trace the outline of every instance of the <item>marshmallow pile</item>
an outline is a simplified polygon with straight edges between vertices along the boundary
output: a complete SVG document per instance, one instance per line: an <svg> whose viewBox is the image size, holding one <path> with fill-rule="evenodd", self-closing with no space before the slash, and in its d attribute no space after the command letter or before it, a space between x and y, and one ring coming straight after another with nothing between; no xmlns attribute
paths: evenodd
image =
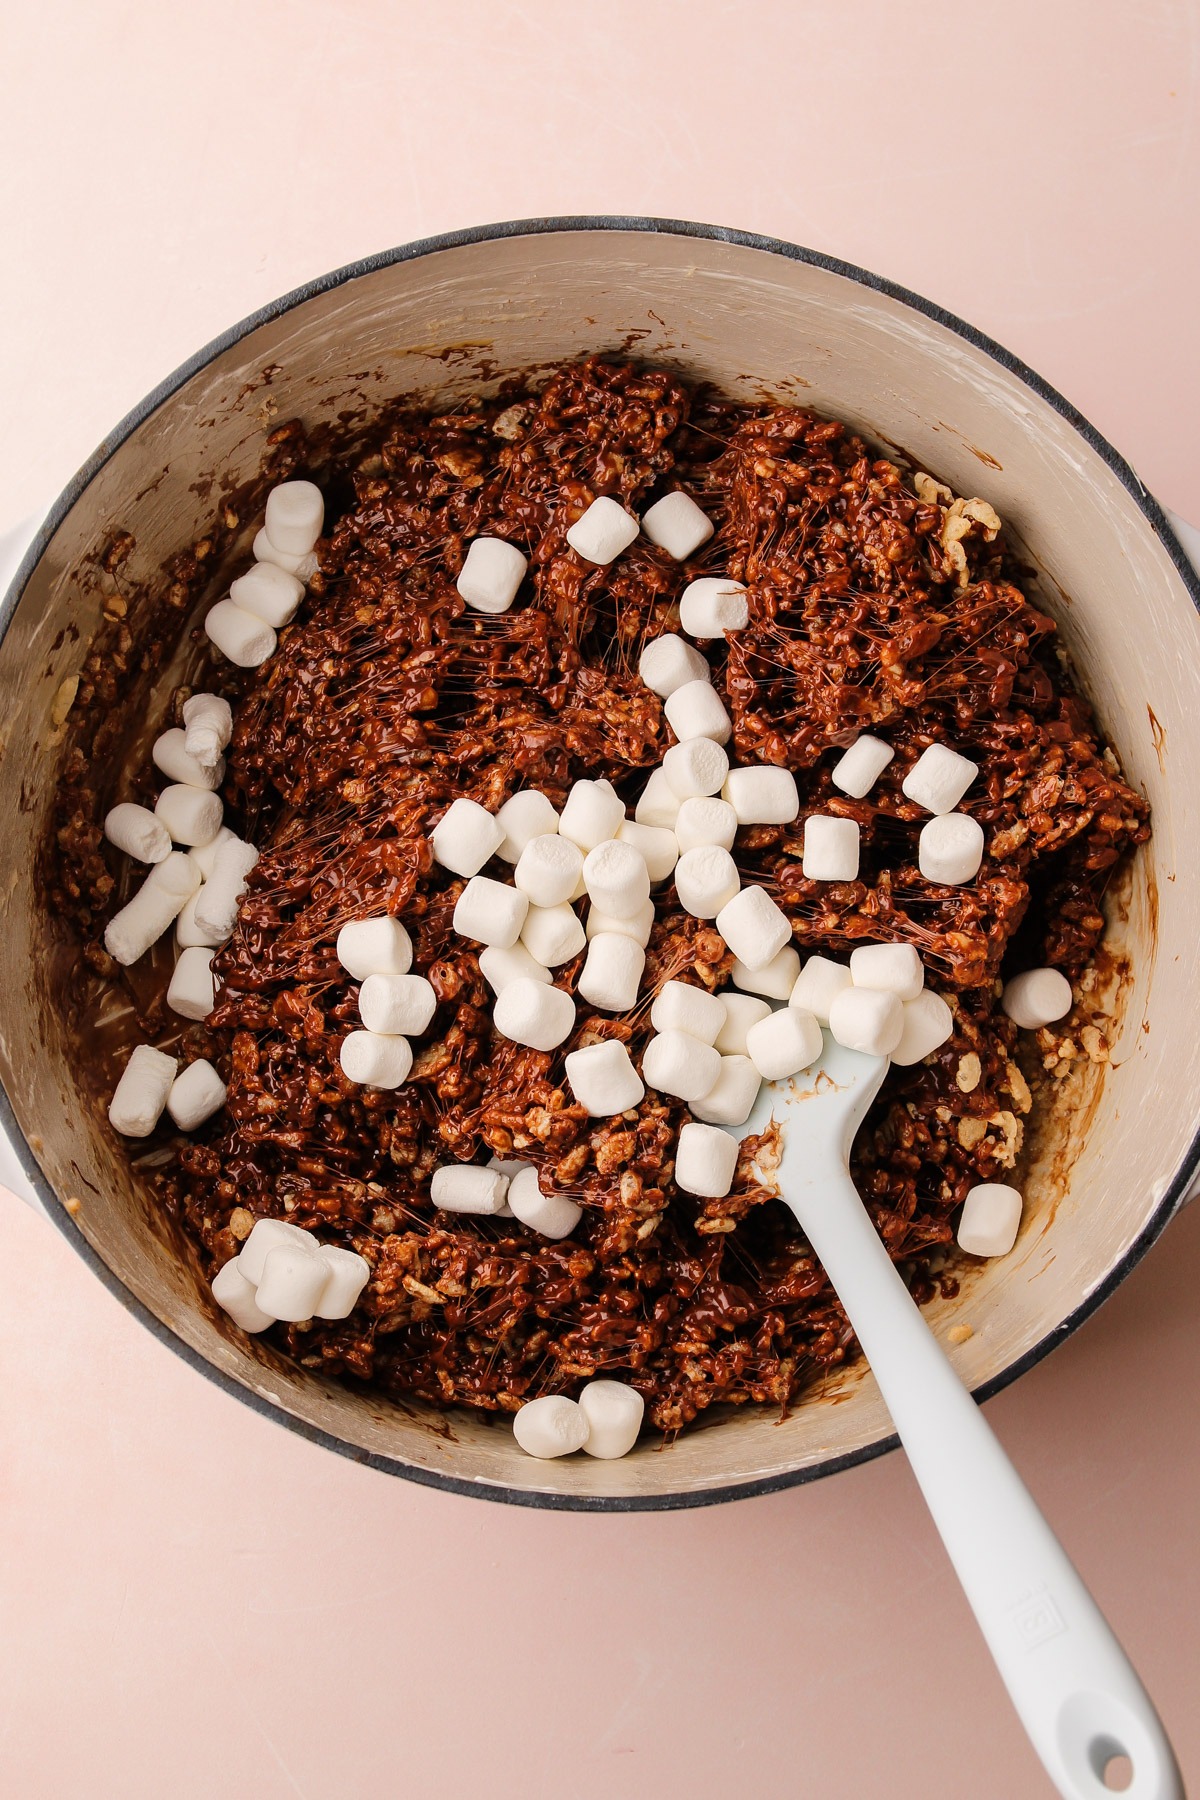
<svg viewBox="0 0 1200 1800"><path fill-rule="evenodd" d="M594 1457L613 1460L624 1456L633 1448L641 1427L644 1410L643 1397L630 1385L610 1379L597 1379L584 1386L577 1402L564 1395L548 1395L526 1402L515 1415L513 1429L516 1442L528 1454L545 1461L582 1450Z"/></svg>
<svg viewBox="0 0 1200 1800"><path fill-rule="evenodd" d="M311 1319L340 1320L349 1316L372 1272L364 1257L338 1246L320 1244L311 1234L284 1221L266 1218L256 1221L237 1256L224 1264L211 1283L214 1298L244 1332L258 1333L277 1321L300 1323Z"/></svg>
<svg viewBox="0 0 1200 1800"><path fill-rule="evenodd" d="M255 538L253 548L254 563L246 573L231 583L229 593L208 611L204 628L211 642L229 661L242 668L258 668L276 652L278 631L291 622L303 598L306 584L318 568L315 547L324 523L324 500L319 488L309 481L290 481L273 487L267 497L264 525Z"/></svg>

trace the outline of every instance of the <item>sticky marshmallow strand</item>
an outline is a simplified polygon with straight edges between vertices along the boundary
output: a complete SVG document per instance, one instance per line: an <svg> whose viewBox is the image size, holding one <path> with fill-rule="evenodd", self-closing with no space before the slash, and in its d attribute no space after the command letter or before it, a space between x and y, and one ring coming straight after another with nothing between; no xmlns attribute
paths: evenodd
<svg viewBox="0 0 1200 1800"><path fill-rule="evenodd" d="M127 1137L146 1138L153 1132L164 1112L169 1094L178 1070L178 1059L143 1043L133 1050L118 1081L108 1108L109 1122L117 1132Z"/></svg>
<svg viewBox="0 0 1200 1800"><path fill-rule="evenodd" d="M165 859L154 865L134 896L108 923L104 935L105 949L123 966L131 966L169 929L200 886L200 872L185 852L172 851Z"/></svg>

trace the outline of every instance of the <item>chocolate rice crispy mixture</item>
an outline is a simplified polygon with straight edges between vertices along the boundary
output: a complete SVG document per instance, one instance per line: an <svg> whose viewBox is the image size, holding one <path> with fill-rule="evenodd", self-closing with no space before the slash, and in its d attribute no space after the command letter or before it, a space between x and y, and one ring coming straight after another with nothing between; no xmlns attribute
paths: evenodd
<svg viewBox="0 0 1200 1800"><path fill-rule="evenodd" d="M595 360L557 370L536 396L511 392L446 416L393 415L377 451L329 468L295 425L274 433L272 479L311 474L330 501L319 575L270 663L233 683L224 664L204 682L240 699L225 791L230 822L262 848L234 936L213 964L224 988L209 1022L184 1029L133 984L140 1025L214 1060L229 1084L229 1107L189 1140L160 1127L159 1203L197 1240L209 1275L236 1251L258 1216L282 1216L365 1255L375 1273L349 1320L273 1327L269 1339L307 1365L390 1393L502 1411L604 1372L633 1381L658 1428L671 1433L716 1401L789 1404L805 1384L854 1348L845 1318L789 1213L750 1180L748 1144L729 1198L705 1202L675 1191L671 1153L687 1108L651 1092L634 1114L590 1121L563 1087L563 1054L603 1036L626 1041L636 1062L649 1034L649 995L669 975L720 987L731 965L720 937L660 889L642 1000L629 1016L587 1015L562 1050L541 1054L495 1037L475 949L450 930L461 881L432 862L427 833L460 793L494 809L518 786L538 785L559 805L574 778L609 776L630 808L670 741L659 700L637 680L644 641L677 625L677 597L698 573L728 573L749 586L749 628L705 649L735 722L734 760L782 763L797 773L803 806L855 818L863 830L860 880L814 884L800 873L801 825L742 829L735 852L746 877L763 883L793 919L799 950L844 954L862 940L910 941L956 1010L955 1037L923 1065L891 1072L855 1148L855 1174L879 1231L919 1297L931 1294L966 1189L1013 1169L1032 1097L996 998L998 972L1045 959L1078 978L1104 930L1099 899L1118 859L1147 836L1145 803L1127 786L1057 653L1053 622L1029 604L991 508L881 460L845 426L792 406L739 404L689 391L673 376ZM357 990L334 956L339 926L383 909L402 917L440 1006L406 1084L394 1093L355 1088L339 1072L339 1040L357 1025ZM99 947L118 861L99 835L110 792L95 794L84 744L62 786L50 898L84 936L86 965L105 983L131 983ZM984 824L988 847L979 879L962 889L930 886L915 866L921 811L901 795L904 773L931 740L947 741L982 766L963 806ZM434 1213L427 1184L439 1161L520 1156L585 1208L573 1239L546 1242L514 1222ZM683 567L641 537L610 568L588 566L565 544L565 531L598 493L636 509L682 485L716 523L716 536ZM530 577L512 613L496 618L466 611L453 586L472 536L506 536L531 557ZM897 754L867 800L847 800L828 779L838 752L866 729L888 738ZM80 694L84 718L102 683L97 664ZM573 987L578 961L555 975Z"/></svg>

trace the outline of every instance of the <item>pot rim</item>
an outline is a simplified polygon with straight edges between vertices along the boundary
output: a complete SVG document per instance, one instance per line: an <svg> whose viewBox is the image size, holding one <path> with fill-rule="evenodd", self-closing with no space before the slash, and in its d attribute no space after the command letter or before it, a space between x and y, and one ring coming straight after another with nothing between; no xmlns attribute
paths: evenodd
<svg viewBox="0 0 1200 1800"><path fill-rule="evenodd" d="M0 605L0 642L5 637L30 578L60 525L113 454L164 403L215 358L266 323L354 279L434 253L498 239L572 232L631 232L712 240L803 262L883 294L932 319L1013 374L1065 420L1117 476L1168 553L1196 609L1200 613L1200 582L1165 514L1129 464L1078 409L1018 357L969 323L903 286L833 256L769 236L682 220L613 215L573 215L498 222L420 239L353 262L304 283L246 316L188 358L127 413L60 493L38 529ZM130 1291L86 1238L43 1173L16 1118L5 1088L0 1084L0 1124L50 1219L124 1308L196 1371L265 1417L349 1459L421 1485L466 1496L533 1508L590 1513L674 1511L779 1492L873 1460L898 1446L895 1433L818 1463L743 1483L725 1483L700 1490L653 1495L595 1496L546 1493L441 1474L360 1448L297 1417L215 1367ZM1020 1357L972 1392L977 1401L986 1401L1033 1367L1091 1317L1145 1256L1185 1198L1200 1165L1200 1133L1198 1129L1142 1231L1104 1279L1063 1320Z"/></svg>

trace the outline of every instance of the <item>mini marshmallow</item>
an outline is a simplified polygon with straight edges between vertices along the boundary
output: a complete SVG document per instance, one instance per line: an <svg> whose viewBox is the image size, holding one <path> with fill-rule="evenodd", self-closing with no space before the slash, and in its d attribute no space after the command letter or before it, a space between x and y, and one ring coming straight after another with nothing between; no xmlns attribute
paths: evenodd
<svg viewBox="0 0 1200 1800"><path fill-rule="evenodd" d="M644 858L631 844L614 839L598 846L587 854L583 866L584 881L590 900L603 911L616 917L637 915L650 896L650 875Z"/></svg>
<svg viewBox="0 0 1200 1800"><path fill-rule="evenodd" d="M655 996L651 1009L650 1020L655 1032L681 1031L710 1046L714 1045L727 1018L725 999L691 983L676 979L668 979Z"/></svg>
<svg viewBox="0 0 1200 1800"><path fill-rule="evenodd" d="M726 850L732 850L738 826L738 817L733 807L725 801L714 797L690 797L682 802L676 822L675 835L680 855L692 849L713 845Z"/></svg>
<svg viewBox="0 0 1200 1800"><path fill-rule="evenodd" d="M545 1053L555 1049L569 1037L575 1025L575 1003L571 995L556 987L528 978L519 978L503 988L497 995L493 1010L493 1023L497 1032L512 1041Z"/></svg>
<svg viewBox="0 0 1200 1800"><path fill-rule="evenodd" d="M153 743L151 753L154 764L170 781L210 791L217 789L224 777L225 769L224 759L220 758L212 768L205 768L185 750L185 732L177 727L161 734Z"/></svg>
<svg viewBox="0 0 1200 1800"><path fill-rule="evenodd" d="M516 862L513 879L517 888L534 904L540 907L552 907L569 902L580 879L584 865L583 853L576 843L561 835L550 833L532 837L526 844Z"/></svg>
<svg viewBox="0 0 1200 1800"><path fill-rule="evenodd" d="M995 1257L1007 1254L1013 1247L1020 1227L1023 1201L1019 1190L1002 1183L981 1183L969 1189L965 1199L957 1233L958 1246L969 1254L981 1257Z"/></svg>
<svg viewBox="0 0 1200 1800"><path fill-rule="evenodd" d="M714 524L691 498L681 490L675 490L650 506L641 517L641 529L653 544L664 549L675 561L684 561L714 534Z"/></svg>
<svg viewBox="0 0 1200 1800"><path fill-rule="evenodd" d="M649 1038L642 1059L642 1077L649 1087L688 1102L699 1100L713 1088L720 1074L720 1055L712 1046L678 1029L669 1029Z"/></svg>
<svg viewBox="0 0 1200 1800"><path fill-rule="evenodd" d="M893 992L903 1002L914 1000L924 987L924 969L918 952L912 945L878 943L859 946L852 951L850 959L850 974L852 983L857 986Z"/></svg>
<svg viewBox="0 0 1200 1800"><path fill-rule="evenodd" d="M195 909L203 890L202 884L182 909L175 923L175 944L182 951L192 948L214 949L228 940L229 933L222 934L202 929L196 924Z"/></svg>
<svg viewBox="0 0 1200 1800"><path fill-rule="evenodd" d="M194 1130L223 1106L227 1096L227 1088L213 1065L205 1059L199 1059L186 1067L175 1079L169 1091L166 1109L176 1126L185 1131Z"/></svg>
<svg viewBox="0 0 1200 1800"><path fill-rule="evenodd" d="M729 852L716 846L705 846L687 851L681 856L675 870L675 883L678 900L686 912L703 919L714 919L739 894L740 878L736 866Z"/></svg>
<svg viewBox="0 0 1200 1800"><path fill-rule="evenodd" d="M576 984L577 993L582 1000L602 1010L617 1012L626 1011L635 1005L645 965L645 951L632 937L606 932L597 934L589 940L587 955Z"/></svg>
<svg viewBox="0 0 1200 1800"><path fill-rule="evenodd" d="M496 854L509 863L515 864L530 841L540 836L558 833L559 815L547 796L538 789L521 789L498 809L495 818L504 835Z"/></svg>
<svg viewBox="0 0 1200 1800"><path fill-rule="evenodd" d="M837 1042L847 1048L873 1056L889 1056L899 1043L903 1030L903 1005L894 993L852 986L842 990L831 1002L829 1028Z"/></svg>
<svg viewBox="0 0 1200 1800"><path fill-rule="evenodd" d="M562 904L550 907L530 906L522 929L521 942L537 962L548 968L556 968L571 960L583 950L587 941L585 929L570 905Z"/></svg>
<svg viewBox="0 0 1200 1800"><path fill-rule="evenodd" d="M371 1266L361 1255L339 1246L321 1245L320 1256L326 1267L326 1280L313 1316L327 1320L340 1320L349 1316L371 1276Z"/></svg>
<svg viewBox="0 0 1200 1800"><path fill-rule="evenodd" d="M719 997L725 1009L725 1017L715 1039L715 1046L723 1056L745 1056L747 1034L751 1026L770 1014L772 1009L765 999L727 989Z"/></svg>
<svg viewBox="0 0 1200 1800"><path fill-rule="evenodd" d="M712 1088L699 1100L690 1102L690 1108L696 1118L713 1124L740 1125L748 1119L760 1092L762 1077L750 1057L741 1053L722 1055L720 1073Z"/></svg>
<svg viewBox="0 0 1200 1800"><path fill-rule="evenodd" d="M825 815L810 815L804 823L802 873L809 880L846 882L857 880L860 858L860 826L855 820Z"/></svg>
<svg viewBox="0 0 1200 1800"><path fill-rule="evenodd" d="M582 1216L582 1208L564 1195L544 1193L539 1183L537 1168L530 1165L522 1169L508 1184L507 1199L512 1215L528 1228L547 1238L560 1239L570 1236Z"/></svg>
<svg viewBox="0 0 1200 1800"><path fill-rule="evenodd" d="M797 951L788 944L759 969L753 969L735 957L730 977L737 988L754 995L763 995L770 999L788 1001L800 973L800 959Z"/></svg>
<svg viewBox="0 0 1200 1800"><path fill-rule="evenodd" d="M143 1043L133 1050L114 1091L108 1110L109 1122L117 1132L129 1137L144 1138L152 1133L162 1115L178 1069L178 1059Z"/></svg>
<svg viewBox="0 0 1200 1800"><path fill-rule="evenodd" d="M578 1404L587 1424L588 1434L582 1447L588 1455L607 1460L619 1459L629 1453L636 1442L644 1417L644 1400L637 1390L625 1383L607 1379L590 1381L582 1390Z"/></svg>
<svg viewBox="0 0 1200 1800"><path fill-rule="evenodd" d="M444 1164L433 1171L429 1196L437 1209L463 1214L496 1215L507 1202L509 1180L499 1170L466 1163Z"/></svg>
<svg viewBox="0 0 1200 1800"><path fill-rule="evenodd" d="M204 884L196 903L195 922L199 929L227 936L232 932L236 921L240 899L245 890L249 875L259 860L259 852L254 847L236 838L224 844L218 852L212 874Z"/></svg>
<svg viewBox="0 0 1200 1800"><path fill-rule="evenodd" d="M215 1005L215 985L211 967L213 950L206 947L185 947L175 965L166 994L166 1004L180 1016L198 1021L208 1017Z"/></svg>
<svg viewBox="0 0 1200 1800"><path fill-rule="evenodd" d="M162 861L154 865L131 900L109 921L104 934L104 947L123 967L135 963L174 922L200 886L200 872L184 852L173 851Z"/></svg>
<svg viewBox="0 0 1200 1800"><path fill-rule="evenodd" d="M640 655L638 670L640 680L664 700L688 682L710 679L709 665L701 653L676 634L668 633L648 642Z"/></svg>
<svg viewBox="0 0 1200 1800"><path fill-rule="evenodd" d="M353 1083L383 1090L392 1090L402 1085L411 1070L413 1058L411 1047L405 1037L400 1035L384 1035L363 1029L353 1031L342 1041L339 1054L340 1067L347 1079Z"/></svg>
<svg viewBox="0 0 1200 1800"><path fill-rule="evenodd" d="M614 1040L596 1043L568 1054L565 1059L566 1079L577 1102L593 1117L612 1117L636 1107L644 1097L645 1087L632 1063L625 1045Z"/></svg>
<svg viewBox="0 0 1200 1800"><path fill-rule="evenodd" d="M547 985L552 981L551 970L532 955L524 943L519 942L514 946L504 949L490 945L481 952L478 959L481 974L497 994L516 979L531 979Z"/></svg>
<svg viewBox="0 0 1200 1800"><path fill-rule="evenodd" d="M750 970L764 968L790 941L792 934L791 924L778 906L763 889L747 885L721 909L716 916L716 928L737 960Z"/></svg>
<svg viewBox="0 0 1200 1800"><path fill-rule="evenodd" d="M1009 980L1004 987L1001 1004L1004 1011L1021 1029L1034 1030L1064 1018L1072 1006L1072 992L1069 981L1057 968L1040 967L1017 975Z"/></svg>
<svg viewBox="0 0 1200 1800"><path fill-rule="evenodd" d="M364 1028L383 1035L420 1036L428 1029L436 1009L437 996L430 982L419 974L371 974L363 981L359 994L359 1011Z"/></svg>
<svg viewBox="0 0 1200 1800"><path fill-rule="evenodd" d="M324 521L324 501L320 489L310 481L294 480L276 485L268 494L265 507L264 528L272 545L278 550L292 556L300 556L311 552L321 534Z"/></svg>
<svg viewBox="0 0 1200 1800"><path fill-rule="evenodd" d="M866 796L882 772L894 758L894 752L889 744L865 733L842 755L831 770L830 778L834 786L850 797L860 799Z"/></svg>
<svg viewBox="0 0 1200 1800"><path fill-rule="evenodd" d="M706 797L718 794L729 772L728 756L721 746L708 737L697 736L681 741L668 749L663 759L662 770L668 784L679 802L696 797Z"/></svg>
<svg viewBox="0 0 1200 1800"><path fill-rule="evenodd" d="M261 1282L268 1253L277 1248L288 1248L297 1254L319 1255L319 1247L310 1233L283 1220L263 1218L256 1221L244 1243L238 1260L241 1271L246 1279L255 1287Z"/></svg>
<svg viewBox="0 0 1200 1800"><path fill-rule="evenodd" d="M944 885L962 885L975 879L982 863L985 839L984 831L979 822L966 813L950 812L933 817L921 829L918 841L918 862L921 874L927 881Z"/></svg>
<svg viewBox="0 0 1200 1800"><path fill-rule="evenodd" d="M810 1066L821 1054L823 1043L821 1027L813 1014L790 1004L775 1011L751 1027L747 1034L747 1053L763 1080L774 1081L783 1080Z"/></svg>
<svg viewBox="0 0 1200 1800"><path fill-rule="evenodd" d="M258 668L276 652L277 634L267 622L228 599L221 599L209 610L204 622L204 629L211 642L233 665L244 668Z"/></svg>
<svg viewBox="0 0 1200 1800"><path fill-rule="evenodd" d="M188 847L190 858L200 871L203 880L207 880L211 875L215 866L216 857L222 845L237 837L231 828L223 825L215 837L208 844Z"/></svg>
<svg viewBox="0 0 1200 1800"><path fill-rule="evenodd" d="M127 802L115 806L106 815L103 828L105 837L119 850L141 863L158 864L170 855L172 847L171 835L162 819L145 807Z"/></svg>
<svg viewBox="0 0 1200 1800"><path fill-rule="evenodd" d="M635 806L634 816L637 823L656 828L673 829L681 803L670 783L663 767L653 770L641 795Z"/></svg>
<svg viewBox="0 0 1200 1800"><path fill-rule="evenodd" d="M680 848L673 830L646 825L635 820L624 820L618 830L617 842L629 845L643 857L652 885L668 880L677 862Z"/></svg>
<svg viewBox="0 0 1200 1800"><path fill-rule="evenodd" d="M738 1157L738 1142L730 1133L711 1124L688 1122L681 1127L675 1159L675 1180L678 1187L685 1192L704 1198L720 1198L730 1193Z"/></svg>
<svg viewBox="0 0 1200 1800"><path fill-rule="evenodd" d="M679 603L681 628L689 635L699 639L719 639L725 632L741 630L746 626L749 614L745 588L737 582L721 577L702 577L691 582L685 589Z"/></svg>
<svg viewBox="0 0 1200 1800"><path fill-rule="evenodd" d="M823 1025L828 1025L830 1007L837 994L852 984L850 969L844 965L815 953L807 959L789 995L789 1004L810 1012Z"/></svg>
<svg viewBox="0 0 1200 1800"><path fill-rule="evenodd" d="M585 1446L589 1430L588 1421L577 1403L564 1395L546 1395L525 1403L514 1416L513 1431L516 1442L528 1454L539 1459L547 1460L574 1453Z"/></svg>
<svg viewBox="0 0 1200 1800"><path fill-rule="evenodd" d="M677 739L682 742L692 738L708 738L720 744L726 743L732 732L732 723L724 705L712 685L707 680L696 680L676 689L663 703L664 714Z"/></svg>
<svg viewBox="0 0 1200 1800"><path fill-rule="evenodd" d="M455 584L457 591L468 606L481 613L495 615L506 613L511 608L528 567L528 559L515 545L497 537L481 537L471 541L463 566Z"/></svg>
<svg viewBox="0 0 1200 1800"><path fill-rule="evenodd" d="M607 781L580 780L575 782L569 792L561 814L558 827L560 835L574 843L586 854L602 843L614 838L625 816L624 806Z"/></svg>
<svg viewBox="0 0 1200 1800"><path fill-rule="evenodd" d="M956 808L978 773L978 766L943 744L933 743L925 750L902 781L902 790L906 797L932 814L939 815L950 813Z"/></svg>
<svg viewBox="0 0 1200 1800"><path fill-rule="evenodd" d="M240 1266L240 1256L236 1256L222 1266L210 1284L214 1299L242 1330L251 1334L259 1333L275 1322L271 1315L263 1311L257 1304L255 1285L247 1280Z"/></svg>
<svg viewBox="0 0 1200 1800"><path fill-rule="evenodd" d="M309 581L320 564L314 549L300 555L292 555L275 547L264 526L258 533L253 542L252 553L256 561L275 565L294 575L304 583Z"/></svg>
<svg viewBox="0 0 1200 1800"><path fill-rule="evenodd" d="M459 935L487 945L510 949L518 940L530 905L528 895L516 887L478 875L469 880L456 902L453 915L453 928ZM549 842L557 844L560 840L552 837Z"/></svg>
<svg viewBox="0 0 1200 1800"><path fill-rule="evenodd" d="M594 906L589 911L586 927L586 935L589 940L604 933L627 936L643 948L648 943L655 919L655 906L649 899L638 912L627 918L618 918L602 912Z"/></svg>
<svg viewBox="0 0 1200 1800"><path fill-rule="evenodd" d="M314 1244L307 1251L282 1244L270 1250L265 1259L255 1301L261 1310L282 1321L297 1323L313 1318L328 1279L328 1269Z"/></svg>
<svg viewBox="0 0 1200 1800"><path fill-rule="evenodd" d="M930 1054L950 1038L953 1032L953 1016L949 1006L941 996L925 988L916 998L903 1004L903 1027L900 1039L891 1054L892 1062L901 1067L911 1066Z"/></svg>
<svg viewBox="0 0 1200 1800"><path fill-rule="evenodd" d="M381 915L349 922L340 929L336 944L337 959L354 980L363 981L372 975L402 976L411 968L413 950L409 934L399 920L387 915Z"/></svg>
<svg viewBox="0 0 1200 1800"><path fill-rule="evenodd" d="M462 796L453 802L429 836L432 852L437 863L454 873L466 877L474 876L498 850L505 834L497 819L483 807L469 799Z"/></svg>
<svg viewBox="0 0 1200 1800"><path fill-rule="evenodd" d="M189 785L174 783L163 789L156 804L155 812L177 845L198 846L211 843L222 827L223 804L218 794Z"/></svg>
<svg viewBox="0 0 1200 1800"><path fill-rule="evenodd" d="M305 593L304 584L293 574L273 563L256 561L248 572L231 583L229 597L235 605L252 614L277 631L293 620Z"/></svg>
<svg viewBox="0 0 1200 1800"><path fill-rule="evenodd" d="M232 710L228 701L215 694L200 692L192 695L183 704L182 713L185 734L184 749L204 769L214 768L222 752L231 741L233 726Z"/></svg>
<svg viewBox="0 0 1200 1800"><path fill-rule="evenodd" d="M722 790L723 797L733 809L739 824L791 824L799 816L800 804L795 777L789 770L771 765L759 764L730 769Z"/></svg>
<svg viewBox="0 0 1200 1800"><path fill-rule="evenodd" d="M596 565L608 565L637 538L640 529L639 521L615 500L608 497L598 497L566 532L567 543L585 560Z"/></svg>

